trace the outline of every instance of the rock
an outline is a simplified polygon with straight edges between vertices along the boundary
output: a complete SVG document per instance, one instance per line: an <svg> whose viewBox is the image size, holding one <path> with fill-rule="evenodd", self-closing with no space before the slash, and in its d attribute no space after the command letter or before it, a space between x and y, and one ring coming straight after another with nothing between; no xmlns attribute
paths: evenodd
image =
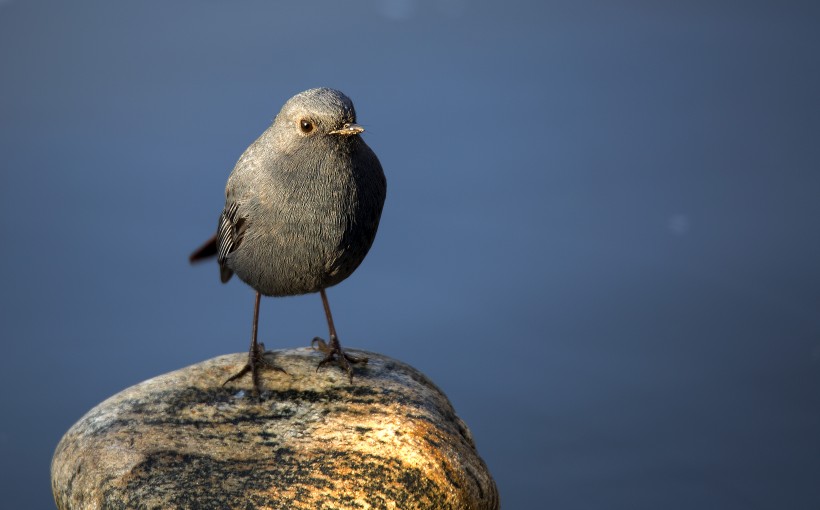
<svg viewBox="0 0 820 510"><path fill-rule="evenodd" d="M495 483L477 452L467 426L457 417L448 399L430 380L410 366L378 354L352 350L348 352L369 357L368 364L355 366L353 385L336 365L315 372L322 355L308 348L274 351L265 355L288 372L265 371L262 376L263 392L259 400L248 397L249 375L222 387L222 383L246 362L246 354L223 355L146 381L120 392L92 409L67 432L57 447L51 467L53 493L59 509L277 509L355 508L360 509L498 509L499 499Z"/></svg>

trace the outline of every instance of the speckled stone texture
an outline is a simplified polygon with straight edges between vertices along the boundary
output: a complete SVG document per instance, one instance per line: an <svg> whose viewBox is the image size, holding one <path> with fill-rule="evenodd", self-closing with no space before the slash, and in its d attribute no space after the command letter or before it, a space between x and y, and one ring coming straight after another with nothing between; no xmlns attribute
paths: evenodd
<svg viewBox="0 0 820 510"><path fill-rule="evenodd" d="M456 415L446 396L428 379L412 367L379 354L350 350L351 354L368 356L368 364L355 367L353 385L335 365L315 372L322 354L306 348L268 352L267 357L289 372L264 371L262 378L263 391L260 400L248 398L249 376L222 387L222 383L246 363L246 353L222 356L148 380L123 391L93 408L68 431L58 445L51 465L52 489L60 510L128 509L499 509L497 487L478 453L466 425Z"/></svg>

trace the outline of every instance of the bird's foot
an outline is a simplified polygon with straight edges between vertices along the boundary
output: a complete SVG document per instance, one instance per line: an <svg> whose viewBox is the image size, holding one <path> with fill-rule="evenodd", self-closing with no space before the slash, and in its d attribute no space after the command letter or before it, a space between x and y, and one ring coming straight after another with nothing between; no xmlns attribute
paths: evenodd
<svg viewBox="0 0 820 510"><path fill-rule="evenodd" d="M320 351L325 353L325 357L320 361L317 367L317 371L326 364L334 362L347 373L350 383L352 383L353 377L353 372L351 364L363 363L367 363L368 358L350 355L342 349L337 337L334 335L330 337L330 344L326 343L322 338L316 337L311 341L311 346Z"/></svg>
<svg viewBox="0 0 820 510"><path fill-rule="evenodd" d="M243 376L250 371L253 385L252 394L254 398L258 398L261 394L260 389L260 380L259 375L261 370L266 369L271 369L285 373L287 372L264 357L265 351L264 343L257 343L249 351L248 360L241 370L236 373L223 382L222 386Z"/></svg>

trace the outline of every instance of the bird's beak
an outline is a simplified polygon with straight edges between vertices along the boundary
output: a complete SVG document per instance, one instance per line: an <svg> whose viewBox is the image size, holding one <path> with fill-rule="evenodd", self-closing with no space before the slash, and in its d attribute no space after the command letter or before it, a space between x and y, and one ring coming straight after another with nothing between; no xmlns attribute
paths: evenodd
<svg viewBox="0 0 820 510"><path fill-rule="evenodd" d="M361 126L354 123L345 123L342 128L329 132L329 134L337 134L345 136L355 135L363 132L366 130Z"/></svg>

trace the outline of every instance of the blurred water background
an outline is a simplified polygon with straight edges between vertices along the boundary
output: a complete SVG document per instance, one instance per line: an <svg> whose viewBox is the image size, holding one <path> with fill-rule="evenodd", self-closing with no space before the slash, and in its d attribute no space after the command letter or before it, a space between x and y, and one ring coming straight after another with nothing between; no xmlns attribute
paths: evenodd
<svg viewBox="0 0 820 510"><path fill-rule="evenodd" d="M267 126L286 98L308 87L331 86L348 93L389 178L388 200L375 246L354 276L328 292L344 345L385 353L418 367L440 385L471 428L481 454L498 482L504 508L611 509L815 509L820 507L820 6L815 2L719 1L715 2L383 0L353 2L0 0L0 402L0 491L3 508L53 509L49 480L50 457L61 435L92 406L128 385L211 357L247 349L254 294L238 280L222 285L215 265L189 267L187 254L214 231L227 176L240 153ZM326 328L318 295L263 300L259 335L269 348L304 346Z"/></svg>

